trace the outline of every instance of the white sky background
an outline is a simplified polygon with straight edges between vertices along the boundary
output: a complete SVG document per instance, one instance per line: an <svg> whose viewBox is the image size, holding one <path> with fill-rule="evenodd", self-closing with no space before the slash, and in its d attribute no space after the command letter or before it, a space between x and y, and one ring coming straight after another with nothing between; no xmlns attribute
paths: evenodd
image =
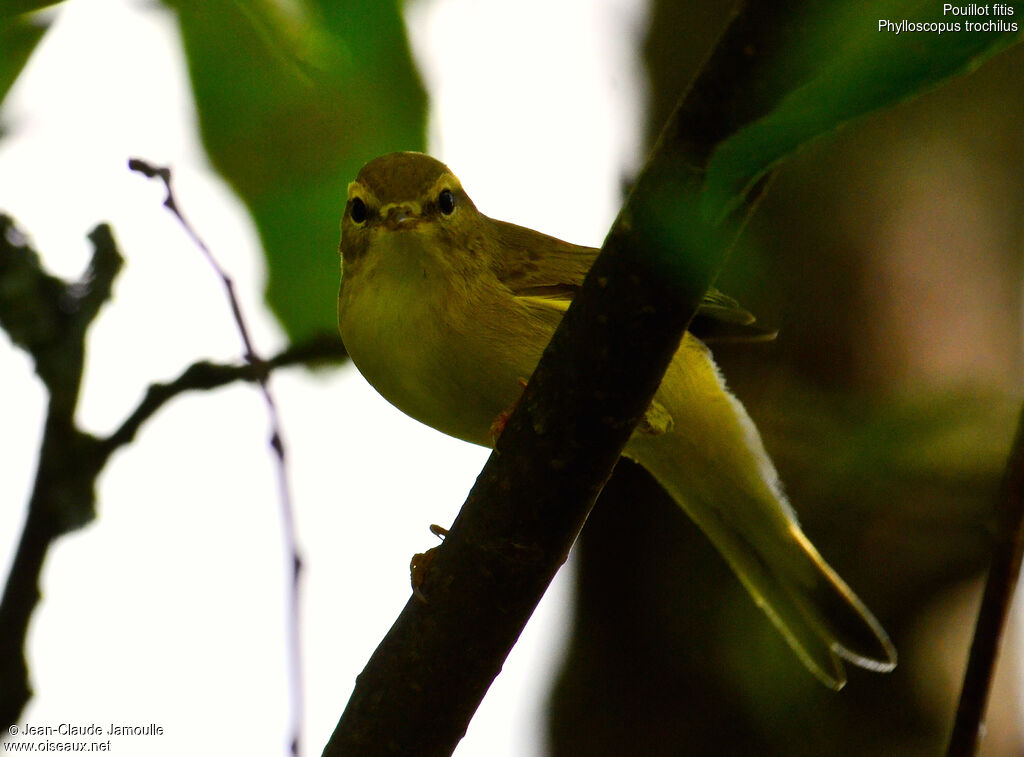
<svg viewBox="0 0 1024 757"><path fill-rule="evenodd" d="M289 723L284 635L287 564L263 401L250 386L184 396L164 408L108 466L99 482L97 522L61 540L45 563L42 602L29 629L33 699L21 723L160 724L164 737L114 737L113 754L285 754ZM236 282L258 349L270 356L283 345L283 336L262 305L263 269L253 224L203 156L175 25L170 14L146 0L70 0L57 8L57 19L7 100L3 115L9 132L0 143L0 209L13 215L55 274L77 278L89 258L86 235L99 220L110 221L127 262L108 304L91 330L79 422L89 431L108 434L137 403L149 382L172 379L195 359L237 360L241 347L218 280L161 204L160 186L126 170L129 155L173 166L179 203ZM598 244L617 210L622 167L635 165L641 79L631 54L642 31L641 0L417 0L408 16L416 53L433 96L432 150L456 171L482 211L582 243ZM351 368L314 377L298 371L275 374L272 383L283 421L302 555L307 754L319 754L349 696L354 678L409 596L408 559L435 543L426 526L451 523L488 453L426 429L391 408ZM538 719L568 623L568 573L563 570L518 644L456 753L462 755L538 755L543 740ZM6 578L33 477L45 396L28 359L0 338L0 565Z"/></svg>

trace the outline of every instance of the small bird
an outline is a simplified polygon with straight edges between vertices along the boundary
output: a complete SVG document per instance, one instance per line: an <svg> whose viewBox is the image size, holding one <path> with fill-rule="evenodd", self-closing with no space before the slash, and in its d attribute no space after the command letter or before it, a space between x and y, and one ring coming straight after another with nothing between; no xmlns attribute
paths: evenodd
<svg viewBox="0 0 1024 757"><path fill-rule="evenodd" d="M425 154L399 151L369 161L350 185L341 228L342 274L338 305L340 334L355 365L380 394L408 415L444 433L482 446L493 446L494 423L513 406L599 251L482 215L447 165ZM802 662L824 684L838 690L846 681L842 660L875 671L889 671L896 665L896 651L882 627L803 534L755 427L740 402L728 390L705 342L717 339L771 338L736 301L713 289L706 294L665 375L650 407L622 453L645 467L705 533Z"/></svg>

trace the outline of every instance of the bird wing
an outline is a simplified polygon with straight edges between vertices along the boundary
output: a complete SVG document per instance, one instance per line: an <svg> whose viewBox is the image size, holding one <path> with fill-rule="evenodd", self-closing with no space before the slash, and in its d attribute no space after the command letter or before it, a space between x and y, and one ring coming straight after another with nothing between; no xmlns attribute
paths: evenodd
<svg viewBox="0 0 1024 757"><path fill-rule="evenodd" d="M778 332L774 329L767 328L757 324L755 316L745 309L734 299L712 287L705 294L687 330L706 343L768 341L774 339Z"/></svg>
<svg viewBox="0 0 1024 757"><path fill-rule="evenodd" d="M496 276L515 296L532 305L566 311L599 252L597 248L576 245L517 225L492 219L495 226L494 238L498 240L500 253L492 262ZM777 331L757 325L755 317L734 299L712 287L705 294L689 327L690 332L705 342L767 341L775 338Z"/></svg>
<svg viewBox="0 0 1024 757"><path fill-rule="evenodd" d="M517 297L527 298L565 310L582 284L599 251L595 248L576 245L511 223L493 220L495 226L493 238L498 240L499 254L491 261L497 278Z"/></svg>

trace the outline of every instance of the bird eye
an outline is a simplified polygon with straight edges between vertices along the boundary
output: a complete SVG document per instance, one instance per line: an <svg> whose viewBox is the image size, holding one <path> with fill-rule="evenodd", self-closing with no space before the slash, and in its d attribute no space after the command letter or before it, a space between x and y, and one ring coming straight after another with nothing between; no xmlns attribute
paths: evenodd
<svg viewBox="0 0 1024 757"><path fill-rule="evenodd" d="M350 206L350 216L353 221L358 224L365 222L367 215L367 209L362 199L357 197L352 199Z"/></svg>
<svg viewBox="0 0 1024 757"><path fill-rule="evenodd" d="M443 189L438 196L438 204L439 208L444 215L449 215L453 213L455 208L455 199L453 193L448 189Z"/></svg>

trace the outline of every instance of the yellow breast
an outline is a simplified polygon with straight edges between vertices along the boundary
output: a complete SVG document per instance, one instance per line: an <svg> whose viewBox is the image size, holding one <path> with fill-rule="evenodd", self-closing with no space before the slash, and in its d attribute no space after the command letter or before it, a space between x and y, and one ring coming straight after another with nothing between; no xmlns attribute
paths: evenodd
<svg viewBox="0 0 1024 757"><path fill-rule="evenodd" d="M475 443L490 447L490 426L497 416L515 403L521 391L520 379L528 379L553 329L519 313L511 295L478 277L453 276L442 260L424 248L420 235L405 232L388 235L353 275L343 274L339 303L339 321L342 338L349 353L362 375L390 402L414 418L445 433Z"/></svg>

